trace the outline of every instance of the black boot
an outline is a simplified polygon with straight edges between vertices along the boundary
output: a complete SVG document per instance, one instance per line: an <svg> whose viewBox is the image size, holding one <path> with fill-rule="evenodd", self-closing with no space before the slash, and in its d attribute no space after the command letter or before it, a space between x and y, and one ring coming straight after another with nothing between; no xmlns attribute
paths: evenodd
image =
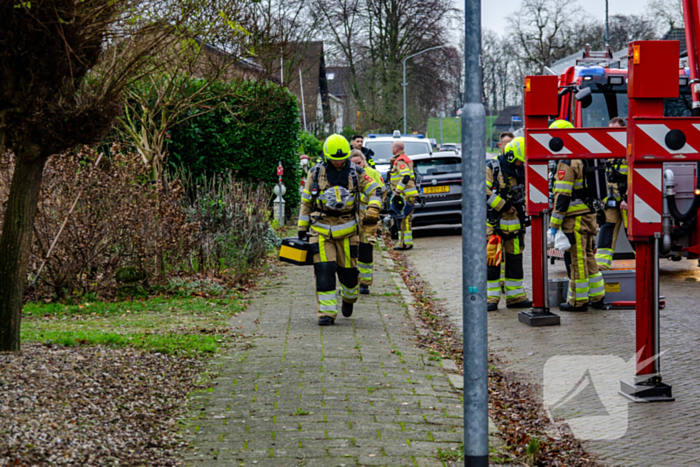
<svg viewBox="0 0 700 467"><path fill-rule="evenodd" d="M368 285L364 284L360 284L359 289L359 293L361 294L368 295L370 294L370 290Z"/></svg>
<svg viewBox="0 0 700 467"><path fill-rule="evenodd" d="M349 317L352 315L353 311L353 305L354 304L343 301L342 304L341 311L344 317Z"/></svg>
<svg viewBox="0 0 700 467"><path fill-rule="evenodd" d="M589 302L593 309L600 310L604 309L605 305L604 300L601 300L597 302Z"/></svg>
<svg viewBox="0 0 700 467"><path fill-rule="evenodd" d="M328 316L322 316L318 321L318 325L321 326L329 326L334 324L334 319Z"/></svg>
<svg viewBox="0 0 700 467"><path fill-rule="evenodd" d="M498 304L496 303L487 303L487 311L489 312L493 311L497 311L498 307Z"/></svg>
<svg viewBox="0 0 700 467"><path fill-rule="evenodd" d="M520 302L509 304L507 304L507 308L532 308L533 303L529 300L525 300Z"/></svg>
<svg viewBox="0 0 700 467"><path fill-rule="evenodd" d="M579 306L573 306L567 303L562 303L559 307L560 311L575 312L587 312L588 310L588 305L586 304Z"/></svg>
<svg viewBox="0 0 700 467"><path fill-rule="evenodd" d="M407 247L403 246L397 246L392 249L395 251L403 251L408 249Z"/></svg>

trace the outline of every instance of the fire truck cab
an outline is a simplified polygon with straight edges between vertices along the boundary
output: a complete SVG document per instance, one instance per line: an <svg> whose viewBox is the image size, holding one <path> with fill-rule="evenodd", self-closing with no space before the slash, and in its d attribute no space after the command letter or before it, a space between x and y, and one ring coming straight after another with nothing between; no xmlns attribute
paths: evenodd
<svg viewBox="0 0 700 467"><path fill-rule="evenodd" d="M559 111L558 118L569 121L577 128L607 127L612 118L619 117L627 120L629 109L627 91L628 79L627 58L626 54L616 58L609 49L604 52L593 52L588 45L579 58L575 59L575 64L564 68L556 63L552 67L563 70L559 76ZM679 211L685 212L691 207L697 184L697 163L667 162L664 166L664 171L669 170L673 171L676 188L676 203ZM662 252L662 256L679 261L682 257L697 258L695 254L688 252L687 247L698 244L697 231L694 224L698 221L694 218L686 223L675 223L671 236L672 242L670 251ZM679 98L664 98L664 116L669 117L692 117L692 101L689 83L689 69L679 67ZM633 258L633 249L622 228L618 238L617 245L613 245L616 259ZM571 63L571 58L562 60Z"/></svg>

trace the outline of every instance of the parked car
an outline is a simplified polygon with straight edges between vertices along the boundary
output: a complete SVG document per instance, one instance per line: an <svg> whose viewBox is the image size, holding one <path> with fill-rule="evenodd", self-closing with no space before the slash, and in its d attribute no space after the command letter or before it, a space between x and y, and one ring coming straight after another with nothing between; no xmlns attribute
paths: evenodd
<svg viewBox="0 0 700 467"><path fill-rule="evenodd" d="M440 148L440 152L445 152L450 151L458 154L462 153L459 145L454 143L443 143Z"/></svg>
<svg viewBox="0 0 700 467"><path fill-rule="evenodd" d="M419 190L422 202L416 205L413 220L413 226L440 224L462 224L462 190L461 155L455 152L442 151L438 153L413 156L414 169L422 178Z"/></svg>
<svg viewBox="0 0 700 467"><path fill-rule="evenodd" d="M401 134L398 130L391 134L369 134L364 141L364 146L373 150L374 156L375 168L384 176L390 169L389 163L393 155L391 149L393 142L399 140L403 142L405 154L412 158L417 155L424 154L433 154L430 141L422 135L412 135Z"/></svg>

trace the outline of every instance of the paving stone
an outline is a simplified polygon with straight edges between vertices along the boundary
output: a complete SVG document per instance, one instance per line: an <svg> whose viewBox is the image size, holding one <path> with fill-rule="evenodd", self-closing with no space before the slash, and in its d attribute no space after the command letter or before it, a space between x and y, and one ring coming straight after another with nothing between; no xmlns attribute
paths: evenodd
<svg viewBox="0 0 700 467"><path fill-rule="evenodd" d="M186 455L186 465L226 466L231 465L281 466L442 465L435 457L438 447L461 437L461 424L443 415L461 413L460 396L450 385L446 376L436 366L426 365L429 355L417 347L416 331L401 301L381 294L396 293L396 285L382 258L376 253L374 294L361 297L350 320L339 316L335 326L320 329L316 324L313 274L311 269L280 265L275 269L279 274L251 298L247 311L233 318L231 325L253 345L247 349L233 347L212 362L213 371L220 375L212 391L195 395L198 406L207 408L188 422L187 440L197 449ZM432 424L425 423L428 418L435 419Z"/></svg>

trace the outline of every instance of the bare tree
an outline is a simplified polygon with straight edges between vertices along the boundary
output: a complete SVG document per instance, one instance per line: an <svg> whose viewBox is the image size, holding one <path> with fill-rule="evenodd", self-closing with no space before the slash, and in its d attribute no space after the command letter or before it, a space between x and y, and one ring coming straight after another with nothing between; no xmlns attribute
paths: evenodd
<svg viewBox="0 0 700 467"><path fill-rule="evenodd" d="M684 20L682 2L681 0L650 0L647 5L648 12L651 20L659 26L658 34L662 35L669 29L684 27Z"/></svg>
<svg viewBox="0 0 700 467"><path fill-rule="evenodd" d="M48 158L77 144L97 142L109 128L122 107L121 94L126 85L158 67L151 59L154 53L173 46L187 31L202 3L188 0L155 3L138 0L43 0L34 2L3 1L0 6L0 151L11 150L16 158L0 238L0 350L19 350L21 315L29 252L44 168Z"/></svg>
<svg viewBox="0 0 700 467"><path fill-rule="evenodd" d="M291 73L299 68L306 57L308 42L316 36L317 16L311 12L311 0L260 0L248 3L246 9L249 19L246 27L250 34L251 52L268 75L284 77L283 82L288 83L296 79ZM314 64L305 64L311 66Z"/></svg>
<svg viewBox="0 0 700 467"><path fill-rule="evenodd" d="M404 58L429 47L448 44L447 33L451 19L455 12L452 2L448 0L314 0L314 12L321 20L336 59L339 63L349 67L351 77L350 90L362 114L365 127L389 130L400 128L402 121L402 70ZM418 57L408 63L409 89L421 89L412 95L408 113L414 116L413 126L424 125L420 120L426 108L420 101L420 95L426 92L424 77L432 79L431 83L442 92L446 89L442 81L448 78L441 73L455 68L445 64L455 58L454 53L437 50L432 57ZM437 66L444 70L433 70Z"/></svg>
<svg viewBox="0 0 700 467"><path fill-rule="evenodd" d="M550 66L551 62L564 56L570 49L571 38L569 34L574 28L575 22L582 14L576 0L524 0L518 12L509 16L509 20L514 26L519 48L518 54L526 73L538 74L543 72L545 67Z"/></svg>

